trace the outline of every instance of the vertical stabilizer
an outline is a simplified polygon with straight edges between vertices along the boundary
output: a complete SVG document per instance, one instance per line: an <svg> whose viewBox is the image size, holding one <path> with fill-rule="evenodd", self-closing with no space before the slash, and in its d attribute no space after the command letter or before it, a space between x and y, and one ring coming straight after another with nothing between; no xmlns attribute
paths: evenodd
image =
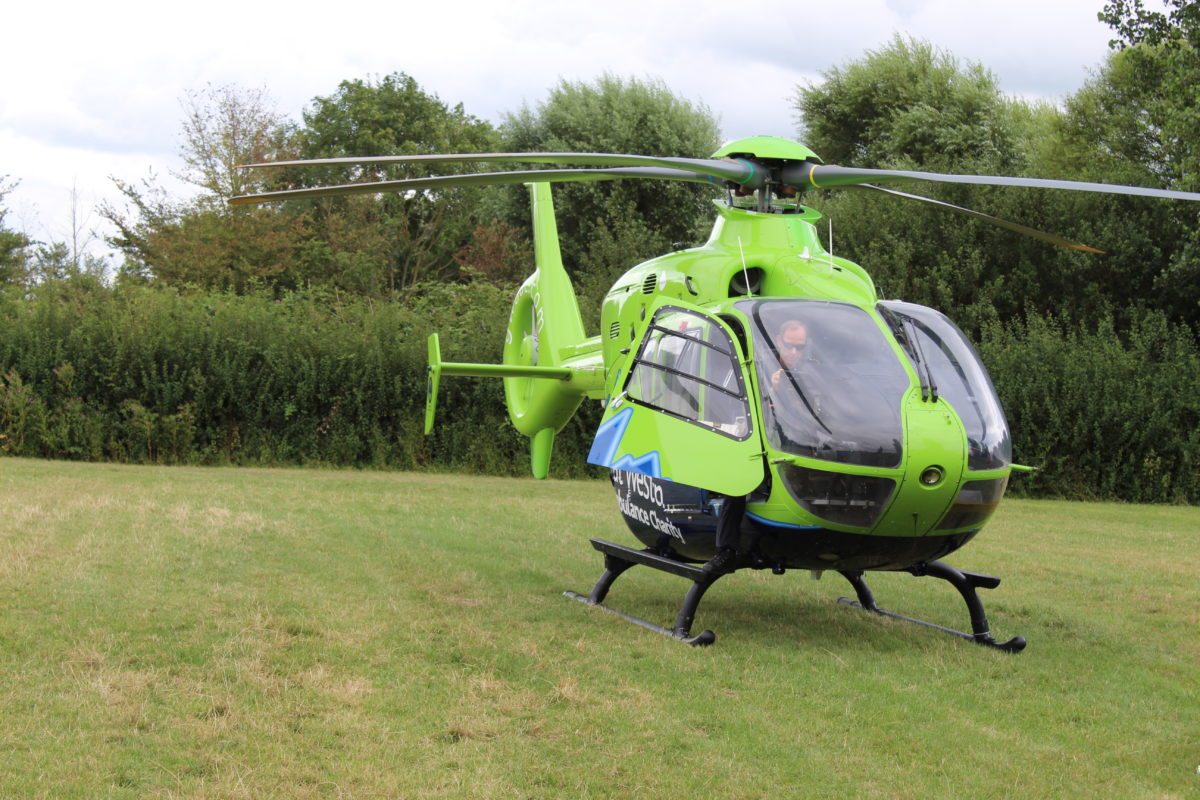
<svg viewBox="0 0 1200 800"><path fill-rule="evenodd" d="M562 261L550 183L531 183L530 190L536 268L518 291L513 304L504 351L505 365L559 367L577 353L585 338L581 316L574 290ZM536 477L547 475L554 436L574 414L584 395L573 382L540 378L510 377L504 380L506 400L512 422L519 431L532 439L532 466Z"/></svg>
<svg viewBox="0 0 1200 800"><path fill-rule="evenodd" d="M442 362L437 334L430 335L428 346L429 359L425 426L427 434L433 427L440 377L447 375L503 378L508 415L517 429L531 439L531 468L536 478L547 477L555 435L569 421L585 396L601 398L604 391L604 368L598 338L586 341L576 296L562 262L549 183L529 184L532 202L536 269L518 290L513 303L504 348L503 365Z"/></svg>
<svg viewBox="0 0 1200 800"><path fill-rule="evenodd" d="M577 345L584 340L585 335L575 292L563 264L550 183L533 183L527 185L530 190L536 269L526 285L533 281L537 292L541 294L542 306L546 310L542 321L550 323L543 326L541 333L558 349Z"/></svg>

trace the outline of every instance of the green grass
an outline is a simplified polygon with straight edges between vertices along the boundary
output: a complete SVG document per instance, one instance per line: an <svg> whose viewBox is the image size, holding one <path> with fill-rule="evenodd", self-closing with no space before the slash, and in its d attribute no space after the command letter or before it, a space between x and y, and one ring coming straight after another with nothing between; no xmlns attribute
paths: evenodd
<svg viewBox="0 0 1200 800"><path fill-rule="evenodd" d="M834 603L850 589L836 574L814 583L805 573L734 575L713 586L695 622L719 633L714 648L692 649L561 597L562 589L588 590L602 568L589 536L630 543L606 484L367 472L152 468L3 459L0 476L0 797L364 798L825 797L850 798L1195 798L1200 792L1200 604L1197 508L1008 501L981 539L949 559L961 568L1004 576L1001 587L982 593L997 637L1027 636L1027 651L1014 657ZM961 628L968 624L957 593L941 582L885 573L870 579L881 606ZM642 568L616 582L610 603L663 623L671 622L687 582Z"/></svg>

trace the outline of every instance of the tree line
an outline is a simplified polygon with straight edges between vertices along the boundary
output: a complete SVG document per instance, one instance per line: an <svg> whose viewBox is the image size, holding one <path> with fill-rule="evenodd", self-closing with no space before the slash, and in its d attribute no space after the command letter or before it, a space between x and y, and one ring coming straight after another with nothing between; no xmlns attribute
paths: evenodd
<svg viewBox="0 0 1200 800"><path fill-rule="evenodd" d="M525 193L510 187L301 200L256 207L230 207L229 197L261 191L428 174L421 167L369 166L240 170L235 165L283 159L451 152L574 150L706 157L718 146L719 126L711 110L680 98L661 82L605 75L591 82L560 81L543 102L515 110L494 126L426 92L409 76L397 73L377 79L343 81L331 95L314 98L296 124L273 110L265 91L213 86L184 100L182 177L196 189L190 198L171 197L152 181L120 184L124 203L103 207L123 262L111 280L65 247L38 245L4 226L3 194L12 184L0 182L0 451L19 455L180 463L308 463L450 468L521 474L527 458L523 442L506 425L498 386L484 381L447 381L444 407L473 409L426 440L419 435L425 333L441 329L449 359L497 360L512 291L532 262ZM948 313L978 343L1013 425L1017 459L1045 469L1015 489L1038 494L1185 502L1200 500L1200 227L1198 210L1186 202L1009 188L946 185L920 192L1102 248L1100 256L1064 250L928 206L867 191L822 192L805 199L832 219L836 251L867 267L883 295L931 305ZM1117 0L1100 13L1114 31L1113 49L1088 82L1058 106L1007 97L988 70L923 42L899 37L796 88L797 136L830 164L1071 179L1199 190L1194 86L1200 85L1200 18L1191 2L1169 0L1165 12L1148 12L1138 0ZM613 181L555 187L563 249L590 330L595 330L600 300L614 278L644 258L704 241L711 218L712 190L695 185ZM556 444L555 474L580 476L596 413L587 408Z"/></svg>

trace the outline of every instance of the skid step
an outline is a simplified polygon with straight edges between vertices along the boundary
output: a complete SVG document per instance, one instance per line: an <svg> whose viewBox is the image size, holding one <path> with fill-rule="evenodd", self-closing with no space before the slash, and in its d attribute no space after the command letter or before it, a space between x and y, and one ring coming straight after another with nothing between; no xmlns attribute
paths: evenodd
<svg viewBox="0 0 1200 800"><path fill-rule="evenodd" d="M595 549L611 557L634 564L639 564L647 566L675 575L693 580L707 579L709 575L701 567L685 563L659 555L647 550L638 550L618 544L602 540L594 539L590 542Z"/></svg>

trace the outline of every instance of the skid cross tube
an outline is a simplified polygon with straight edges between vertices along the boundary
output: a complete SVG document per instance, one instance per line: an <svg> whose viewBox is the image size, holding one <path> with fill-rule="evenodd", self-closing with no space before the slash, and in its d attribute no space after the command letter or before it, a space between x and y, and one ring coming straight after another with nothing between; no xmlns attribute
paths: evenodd
<svg viewBox="0 0 1200 800"><path fill-rule="evenodd" d="M672 559L647 550L637 550L602 540L592 539L593 547L604 554L605 570L587 597L572 591L563 592L565 596L614 614L642 627L696 646L713 644L717 636L710 630L705 630L692 637L690 632L697 608L705 592L723 573L707 573L701 568ZM693 581L683 600L673 630L604 605L603 601L616 578L632 567L639 564L688 579Z"/></svg>
<svg viewBox="0 0 1200 800"><path fill-rule="evenodd" d="M860 608L878 614L919 624L1010 653L1018 653L1026 647L1025 637L1017 636L1005 642L998 642L991 636L988 622L982 603L977 592L978 588L995 589L1000 583L1000 578L981 574L961 571L941 561L933 561L912 566L903 570L917 577L930 576L946 581L956 588L967 605L973 633L967 633L885 610L878 606L870 589L863 578L863 571L840 571L854 589L858 599L839 598L838 602Z"/></svg>

